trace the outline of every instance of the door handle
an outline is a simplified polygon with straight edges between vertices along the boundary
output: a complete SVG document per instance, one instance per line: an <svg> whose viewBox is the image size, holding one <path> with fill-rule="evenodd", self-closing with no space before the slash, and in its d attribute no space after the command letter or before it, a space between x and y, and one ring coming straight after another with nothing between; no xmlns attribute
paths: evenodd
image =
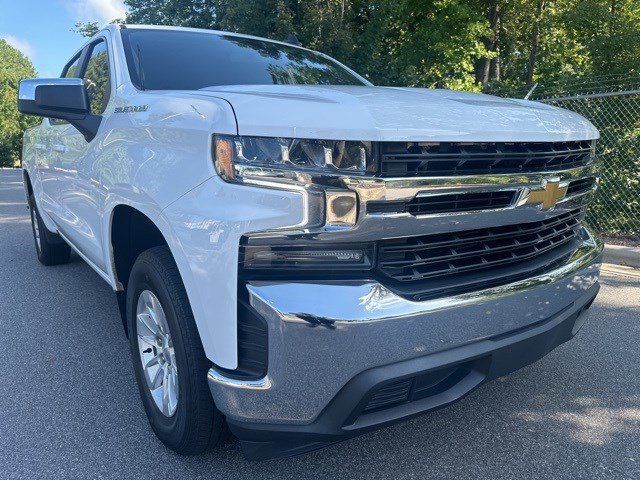
<svg viewBox="0 0 640 480"><path fill-rule="evenodd" d="M54 144L53 146L52 144L52 149L56 152L62 153L66 152L67 148L65 145L59 144Z"/></svg>
<svg viewBox="0 0 640 480"><path fill-rule="evenodd" d="M40 143L36 143L32 146L37 150L46 150L46 145Z"/></svg>

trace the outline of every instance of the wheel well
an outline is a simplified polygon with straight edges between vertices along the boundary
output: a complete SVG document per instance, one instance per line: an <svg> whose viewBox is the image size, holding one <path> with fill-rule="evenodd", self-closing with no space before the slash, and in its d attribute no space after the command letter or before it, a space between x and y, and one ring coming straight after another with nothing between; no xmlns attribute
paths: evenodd
<svg viewBox="0 0 640 480"><path fill-rule="evenodd" d="M138 256L143 252L153 247L167 245L166 240L156 226L146 215L131 207L124 205L119 205L113 210L111 224L111 246L116 279L123 286L123 291L117 292L118 303L124 327L127 334L126 307L126 288L131 270Z"/></svg>
<svg viewBox="0 0 640 480"><path fill-rule="evenodd" d="M159 230L151 220L145 215L132 207L121 205L115 208L112 215L111 242L116 278L125 288L133 265L138 256L144 251L156 246L167 245L167 243Z"/></svg>

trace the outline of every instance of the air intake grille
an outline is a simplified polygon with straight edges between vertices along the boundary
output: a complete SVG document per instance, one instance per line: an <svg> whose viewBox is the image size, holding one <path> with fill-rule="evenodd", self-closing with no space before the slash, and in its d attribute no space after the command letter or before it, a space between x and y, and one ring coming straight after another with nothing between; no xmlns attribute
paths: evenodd
<svg viewBox="0 0 640 480"><path fill-rule="evenodd" d="M365 399L364 407L360 413L365 414L391 408L405 403L439 395L445 393L464 379L474 368L478 368L487 363L487 358L481 358L453 366L445 367L388 383L375 389L369 397Z"/></svg>
<svg viewBox="0 0 640 480"><path fill-rule="evenodd" d="M386 142L381 144L380 176L385 177L478 175L485 174L546 172L569 169L585 165L592 160L594 152L594 144L591 140L570 142L504 143L440 143L432 144L424 143Z"/></svg>
<svg viewBox="0 0 640 480"><path fill-rule="evenodd" d="M377 390L372 396L365 407L363 412L367 413L390 407L408 401L413 382L413 378L406 379L392 382Z"/></svg>
<svg viewBox="0 0 640 480"><path fill-rule="evenodd" d="M513 203L517 190L506 190L505 191L471 192L422 196L418 196L409 201L372 201L367 204L367 213L379 214L390 213L409 213L413 215L423 215L439 213L463 212L487 210L508 207Z"/></svg>
<svg viewBox="0 0 640 480"><path fill-rule="evenodd" d="M576 237L583 213L580 208L546 220L516 225L508 225L490 228L381 241L378 252L378 268L384 274L400 282L411 282L445 276L450 277L460 273L467 273L506 265L510 267L558 249Z"/></svg>

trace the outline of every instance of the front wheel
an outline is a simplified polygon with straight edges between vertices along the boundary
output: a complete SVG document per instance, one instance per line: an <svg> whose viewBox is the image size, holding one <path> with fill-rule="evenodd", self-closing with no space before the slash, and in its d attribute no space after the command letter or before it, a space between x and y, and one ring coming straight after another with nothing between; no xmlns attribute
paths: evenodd
<svg viewBox="0 0 640 480"><path fill-rule="evenodd" d="M223 415L216 410L207 382L207 374L210 364L202 347L183 283L168 247L155 247L142 253L135 262L127 287L127 315L129 336L137 382L145 410L152 428L160 440L171 449L182 454L195 454L203 452L217 444L223 433Z"/></svg>
<svg viewBox="0 0 640 480"><path fill-rule="evenodd" d="M33 237L35 244L38 259L42 264L47 266L63 264L68 262L71 257L71 248L60 236L48 230L44 224L37 207L34 196L32 194L29 198L29 207Z"/></svg>

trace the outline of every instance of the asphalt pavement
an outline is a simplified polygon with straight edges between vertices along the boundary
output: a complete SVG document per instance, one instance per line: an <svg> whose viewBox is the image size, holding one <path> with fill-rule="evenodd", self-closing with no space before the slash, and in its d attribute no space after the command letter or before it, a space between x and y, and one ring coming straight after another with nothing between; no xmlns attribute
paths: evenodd
<svg viewBox="0 0 640 480"><path fill-rule="evenodd" d="M315 452L289 459L259 463L244 460L238 441L231 439L211 453L197 457L180 457L167 449L153 436L139 400L128 351L114 296L108 285L79 258L64 266L45 267L37 263L19 170L0 170L0 479L76 479L92 478L181 479L319 479L538 478L640 478L640 275L632 270L607 269L602 278L603 288L592 308L590 320L577 337L538 362L511 375L480 387L455 405Z"/></svg>

